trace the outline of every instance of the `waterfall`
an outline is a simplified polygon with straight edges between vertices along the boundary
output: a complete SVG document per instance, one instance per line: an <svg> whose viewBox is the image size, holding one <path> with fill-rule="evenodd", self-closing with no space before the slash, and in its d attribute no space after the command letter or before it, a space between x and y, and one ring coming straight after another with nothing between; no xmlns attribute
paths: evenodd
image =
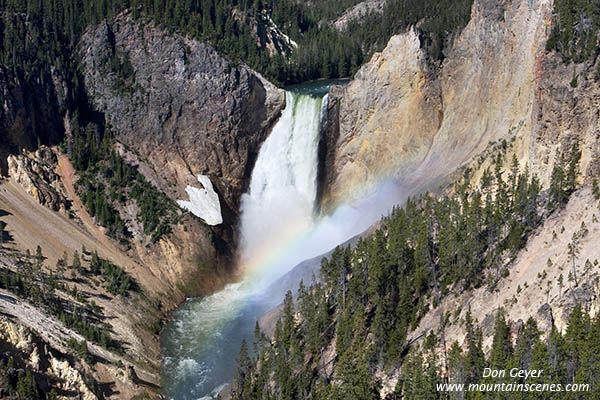
<svg viewBox="0 0 600 400"><path fill-rule="evenodd" d="M251 178L249 190L241 199L240 244L240 256L245 275L243 281L229 285L223 290L205 298L188 301L173 313L173 321L163 331L162 340L164 363L162 371L166 390L172 399L212 399L232 377L242 338L251 341L256 320L280 302L260 290L303 259L303 251L289 251L289 244L308 232L315 224L315 202L317 193L318 150L321 122L326 104L326 96L322 88L317 92L286 91L286 106L279 120L260 149Z"/></svg>
<svg viewBox="0 0 600 400"><path fill-rule="evenodd" d="M326 102L326 97L286 91L286 106L279 120L266 140L261 147L251 178L249 192L243 195L241 202L241 232L240 255L242 267L248 275L260 273L255 269L263 262L262 257L279 244L292 240L297 233L305 231L314 223L315 203L317 192L318 149L320 137L320 128Z"/></svg>
<svg viewBox="0 0 600 400"><path fill-rule="evenodd" d="M252 174L248 193L242 196L240 226L240 259L245 278L208 297L188 301L172 314L173 318L162 332L163 363L162 374L165 389L170 398L178 400L214 399L216 395L233 377L242 339L251 344L256 321L282 301L282 290L296 290L294 281L289 288L276 280L302 261L325 253L363 231L389 211L402 195L401 189L393 181L383 182L369 195L357 202L342 205L329 215L317 216L315 210L317 184L319 131L327 104L327 84L319 83L300 87L286 93L286 106L272 131L261 147Z"/></svg>

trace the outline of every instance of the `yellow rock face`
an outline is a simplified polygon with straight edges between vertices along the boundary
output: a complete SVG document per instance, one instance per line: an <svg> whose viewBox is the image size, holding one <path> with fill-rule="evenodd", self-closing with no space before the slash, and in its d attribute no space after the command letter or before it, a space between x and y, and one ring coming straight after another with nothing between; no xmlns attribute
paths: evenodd
<svg viewBox="0 0 600 400"><path fill-rule="evenodd" d="M376 54L356 75L335 101L339 101L339 134L330 182L323 199L324 210L330 209L341 202L354 199L385 177L397 179L407 190L407 195L422 190L438 181L484 150L490 142L516 135L520 137L521 159L528 160L527 148L532 129L532 118L536 89L535 70L537 58L543 50L547 29L546 23L553 7L549 0L531 2L522 0L502 6L494 2L475 1L471 20L455 42L442 66L434 66L426 55L414 30L392 37L384 51Z"/></svg>

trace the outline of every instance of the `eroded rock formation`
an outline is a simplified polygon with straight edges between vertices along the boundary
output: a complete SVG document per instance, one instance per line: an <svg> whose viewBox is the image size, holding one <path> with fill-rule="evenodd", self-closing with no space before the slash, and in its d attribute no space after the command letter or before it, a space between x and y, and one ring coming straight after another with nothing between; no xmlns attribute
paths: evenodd
<svg viewBox="0 0 600 400"><path fill-rule="evenodd" d="M44 146L34 152L19 156L11 155L7 156L8 172L8 176L12 178L19 184L39 203L55 211L65 211L69 208L70 203L66 197L59 176L55 171L57 160L56 154L49 148Z"/></svg>

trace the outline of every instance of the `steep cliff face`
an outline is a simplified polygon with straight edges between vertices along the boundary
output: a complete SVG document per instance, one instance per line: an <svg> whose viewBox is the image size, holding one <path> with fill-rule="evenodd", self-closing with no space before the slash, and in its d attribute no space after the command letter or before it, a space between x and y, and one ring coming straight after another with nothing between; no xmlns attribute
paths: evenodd
<svg viewBox="0 0 600 400"><path fill-rule="evenodd" d="M455 41L442 66L432 65L422 47L417 32L412 30L392 38L383 52L375 54L370 62L359 71L352 82L329 101L339 104L339 136L332 169L328 172L324 206L328 210L344 199L362 195L355 187L371 187L383 177L394 177L411 193L423 190L425 182L431 186L486 148L489 143L513 136L520 137L521 160L529 159L532 134L535 130L535 108L540 60L543 56L545 39L548 34L552 5L550 0L518 1L503 4L493 1L481 0L474 3L470 22Z"/></svg>
<svg viewBox="0 0 600 400"><path fill-rule="evenodd" d="M55 101L49 99L43 89L38 86L27 84L2 67L0 67L0 174L6 174L8 169L7 158L8 154L17 154L23 147L30 150L36 147L38 140L46 144L57 143L62 137L62 122L60 118L59 108L62 101L62 94L56 93ZM56 90L60 90L60 80L56 76Z"/></svg>
<svg viewBox="0 0 600 400"><path fill-rule="evenodd" d="M592 316L598 313L599 252L596 245L598 234L598 202L588 185L600 172L600 133L599 128L600 86L595 75L597 60L565 65L558 54L544 50L552 19L552 1L517 1L506 3L475 0L471 21L455 41L442 65L432 65L415 30L393 37L383 52L373 56L348 85L336 87L330 91L329 121L326 130L327 143L335 142L335 152L325 158L323 207L327 211L346 199L360 196L357 187L371 187L384 177L396 179L410 195L456 180L469 167L474 185L499 152L505 154L503 170L508 171L512 155L539 177L543 190L548 188L555 163L560 156L569 154L576 145L582 150L577 183L585 185L574 193L565 208L550 215L532 234L525 248L509 264L506 276L495 289L480 288L444 297L440 303L430 303L428 312L408 339L416 340L431 329L438 333L444 315L451 316L443 331L446 343L465 338L464 318L468 309L483 330L484 350L490 350L496 311L503 306L515 334L532 315L546 334L553 325L564 331L571 312L578 303ZM390 393L398 380L397 371L381 371L382 397ZM569 256L569 249L576 241L580 247L577 257Z"/></svg>
<svg viewBox="0 0 600 400"><path fill-rule="evenodd" d="M541 176L543 182L549 182L554 162L559 155L568 153L577 142L582 153L580 169L584 183L589 183L591 177L598 177L600 170L600 116L598 112L600 105L600 86L594 75L598 63L588 62L577 65L565 65L560 61L560 57L553 53L546 53L538 58L536 66L536 83L532 113L533 127L528 140L524 140L524 153L529 159L533 169Z"/></svg>
<svg viewBox="0 0 600 400"><path fill-rule="evenodd" d="M345 199L351 200L362 195L356 188L375 184L382 175L401 174L424 159L440 124L441 108L438 84L431 77L425 53L420 49L420 41L416 31L412 30L405 34L392 37L384 51L374 55L370 62L361 68L353 80L343 89L337 88L331 92L329 108L338 112L339 132L327 131L328 136L338 135L336 146L331 146L334 156L326 163L330 166L325 174L324 209ZM336 116L328 116L331 125L335 124Z"/></svg>
<svg viewBox="0 0 600 400"><path fill-rule="evenodd" d="M330 23L334 28L341 32L345 31L347 29L348 25L372 13L375 14L382 14L385 6L385 0L365 0L348 9L338 18L334 21Z"/></svg>
<svg viewBox="0 0 600 400"><path fill-rule="evenodd" d="M252 168L259 146L284 104L284 93L243 65L234 65L219 56L211 46L173 34L169 35L149 21L134 21L127 13L86 33L80 45L86 88L95 107L106 114L106 119L117 138L150 164L157 174L159 187L175 199L187 199L186 185L199 186L196 176L200 174L209 176L222 200L225 224L233 224L238 208L239 199Z"/></svg>

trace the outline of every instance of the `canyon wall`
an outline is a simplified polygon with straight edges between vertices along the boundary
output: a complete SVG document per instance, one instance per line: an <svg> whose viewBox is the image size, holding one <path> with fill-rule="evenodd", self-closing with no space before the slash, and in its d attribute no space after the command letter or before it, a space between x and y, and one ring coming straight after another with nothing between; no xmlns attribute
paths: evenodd
<svg viewBox="0 0 600 400"><path fill-rule="evenodd" d="M89 31L83 36L80 46L86 89L94 106L103 112L116 138L149 163L157 174L159 187L174 199L187 199L186 185L199 186L196 176L200 174L209 176L221 198L225 222L231 224L235 222L240 197L249 178L258 149L285 104L285 93L242 64L236 65L224 59L209 45L174 34L168 34L149 20L139 22L124 14ZM115 65L130 66L128 73L119 72Z"/></svg>
<svg viewBox="0 0 600 400"><path fill-rule="evenodd" d="M188 200L187 187L204 189L198 181L198 175L209 177L219 197L223 223L210 228L195 218L187 218L183 223L172 227L173 233L150 247L143 243L135 243L136 256L157 274L188 295L210 292L222 285L234 268L239 200L247 185L259 148L284 106L285 93L244 65L232 63L221 56L209 45L166 31L149 20L134 20L128 12L87 31L79 45L86 92L93 106L104 114L108 127L121 144L118 151L127 162L138 167L148 180L174 200Z"/></svg>
<svg viewBox="0 0 600 400"><path fill-rule="evenodd" d="M546 56L544 46L551 22L552 2L548 0L502 2L478 0L473 4L471 20L447 51L445 60L440 66L428 56L417 29L392 37L385 49L363 66L349 84L332 92L329 110L338 110L339 130L336 149L326 176L323 209L331 209L345 199L358 197L362 194L356 187L370 188L386 176L395 179L411 194L432 188L446 176L483 151L490 143L515 136L519 137L520 159L527 161L536 155L530 146L537 130L540 85L545 73L540 70ZM336 136L336 131L327 131L328 135Z"/></svg>
<svg viewBox="0 0 600 400"><path fill-rule="evenodd" d="M499 153L504 154L504 171L508 171L512 155L539 177L543 189L548 189L554 164L563 155L568 155L577 145L581 152L578 181L584 187L575 192L566 208L551 215L532 235L526 247L510 265L508 276L496 289L480 288L444 298L441 304L430 304L430 311L408 339L415 339L431 329L439 333L441 316L445 313L454 313L445 332L446 343L464 339L464 315L469 309L484 331L484 348L490 349L494 318L499 307L505 308L514 335L532 315L546 333L553 324L564 331L569 314L578 302L593 315L597 314L600 292L597 284L600 255L594 245L598 232L598 203L588 186L600 173L600 86L597 75L598 61L594 59L578 64L564 64L559 53L545 51L545 43L551 27L553 2L549 0L519 0L507 3L488 0L475 0L470 22L446 52L444 61L439 65L428 56L425 42L420 40L418 27L393 37L384 50L365 64L349 84L332 87L324 142L334 151L324 157L322 209L327 212L346 200L359 197L382 180L389 177L399 183L407 196L446 188L468 168L474 185ZM576 235L583 235L581 255L577 260L578 284L561 282L571 264L568 254L569 245ZM397 371L382 371L382 396L391 393L397 381Z"/></svg>
<svg viewBox="0 0 600 400"><path fill-rule="evenodd" d="M211 180L219 196L224 222L214 228L187 212L170 223L170 232L155 241L145 234L139 218L139 205L131 197L110 202L132 233L126 243L111 239L95 217L89 214L77 188L78 174L67 157L58 148L42 146L35 152L23 151L37 149L39 144L55 145L72 136L76 118L70 113L66 93L71 93L57 74L47 94L16 79L12 72L0 68L0 94L3 100L0 111L0 215L5 225L0 243L0 268L15 272L22 268L19 258L28 257L38 246L43 256L41 273L53 276L65 286L56 290L66 292L65 302L74 307L89 299L97 310L97 319L106 322L110 337L122 345L123 355L88 340L89 352L96 363L91 367L67 341L84 342L84 338L42 308L4 291L0 297L0 308L14 326L21 326L32 334L21 340L23 347L38 343L49 358L39 367L26 359L22 361L66 390L79 393L86 398L88 390L105 398L129 398L137 395L158 398L160 391L160 328L170 312L187 297L212 293L232 279L239 198L246 188L258 150L285 104L285 93L242 64L235 64L223 58L209 45L170 33L148 21L135 21L126 13L87 30L78 47L85 95L95 109L94 122L104 122L116 141L113 147L126 163L133 166L153 185L174 200L187 200L186 187L202 187L196 176L205 175ZM66 254L68 270L76 252L87 266L91 252L121 267L133 281L136 291L127 297L108 292L88 270L74 268L67 274L58 267ZM89 379L89 388L76 382L78 370ZM12 338L0 337L0 346L13 346Z"/></svg>

